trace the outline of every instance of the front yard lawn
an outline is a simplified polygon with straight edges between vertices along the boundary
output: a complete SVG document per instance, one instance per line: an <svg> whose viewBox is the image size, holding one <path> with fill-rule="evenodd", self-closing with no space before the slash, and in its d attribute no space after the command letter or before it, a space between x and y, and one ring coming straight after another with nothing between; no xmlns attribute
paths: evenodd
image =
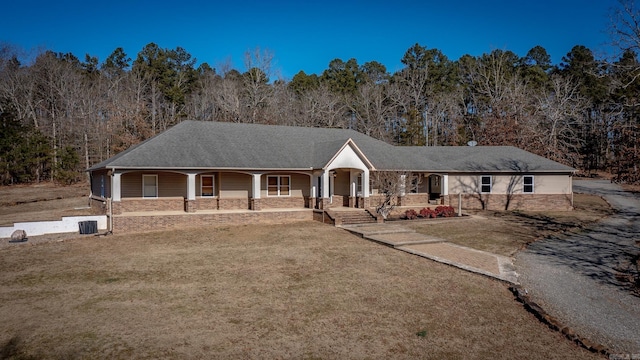
<svg viewBox="0 0 640 360"><path fill-rule="evenodd" d="M341 358L422 358L445 359L478 358L507 359L517 358L538 359L597 358L543 325L514 300L506 284L364 240L334 227L315 222L285 225L259 225L207 228L131 235L89 236L65 241L0 248L0 357L19 359L59 358L101 358L118 359L141 358Z"/></svg>

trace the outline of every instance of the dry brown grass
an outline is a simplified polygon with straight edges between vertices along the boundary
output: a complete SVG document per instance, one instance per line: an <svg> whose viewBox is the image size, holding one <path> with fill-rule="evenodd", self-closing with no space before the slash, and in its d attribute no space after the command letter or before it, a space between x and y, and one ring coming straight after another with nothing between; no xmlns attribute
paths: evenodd
<svg viewBox="0 0 640 360"><path fill-rule="evenodd" d="M514 358L539 359L596 358L540 323L513 299L505 284L367 241L336 228L315 222L285 225L221 227L128 236L88 237L31 246L27 244L0 249L0 355L21 358L421 358L447 359L476 358L509 359Z"/></svg>
<svg viewBox="0 0 640 360"><path fill-rule="evenodd" d="M86 184L62 187L51 183L43 183L34 185L0 186L0 226L10 226L16 222L59 220L64 216L88 215L90 211L79 209L87 206L89 190Z"/></svg>
<svg viewBox="0 0 640 360"><path fill-rule="evenodd" d="M0 207L43 201L79 197L84 196L86 197L89 193L88 185L84 183L70 186L60 186L54 183L46 182L40 184L26 185L0 186Z"/></svg>
<svg viewBox="0 0 640 360"><path fill-rule="evenodd" d="M402 221L403 225L408 226L423 234L442 238L457 244L506 256L510 256L528 244L539 238L553 234L571 231L578 231L582 228L612 213L610 205L599 196L583 194L574 194L574 211L540 212L517 212L479 211L471 218L452 220L435 220Z"/></svg>

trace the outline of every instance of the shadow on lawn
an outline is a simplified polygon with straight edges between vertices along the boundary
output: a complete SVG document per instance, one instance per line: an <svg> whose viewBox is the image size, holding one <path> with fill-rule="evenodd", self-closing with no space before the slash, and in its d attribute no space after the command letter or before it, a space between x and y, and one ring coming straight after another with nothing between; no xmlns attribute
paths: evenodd
<svg viewBox="0 0 640 360"><path fill-rule="evenodd" d="M524 213L515 211L513 212L494 212L493 216L495 217L504 218L512 223L522 225L528 229L535 229L533 235L536 237L544 237L550 234L556 234L585 228L583 222L576 220L558 220L557 218L545 215L541 213Z"/></svg>
<svg viewBox="0 0 640 360"><path fill-rule="evenodd" d="M640 249L636 244L636 240L640 238L640 224L633 220L638 214L619 213L615 216L584 228L578 233L567 233L562 236L551 236L543 240L529 244L527 251L544 256L550 263L567 266L581 274L603 283L626 289L640 297L638 286L640 281L640 275L638 271L638 260ZM551 226L555 225L551 221Z"/></svg>
<svg viewBox="0 0 640 360"><path fill-rule="evenodd" d="M18 336L14 336L5 343L0 344L0 359L30 360L40 358L35 356L25 354L24 352L21 338Z"/></svg>
<svg viewBox="0 0 640 360"><path fill-rule="evenodd" d="M81 353L81 352L73 350L65 349L61 351L57 350L44 354L40 353L30 354L28 348L28 344L25 344L20 335L15 335L4 343L0 343L0 359L22 360L51 359L73 359L84 358Z"/></svg>

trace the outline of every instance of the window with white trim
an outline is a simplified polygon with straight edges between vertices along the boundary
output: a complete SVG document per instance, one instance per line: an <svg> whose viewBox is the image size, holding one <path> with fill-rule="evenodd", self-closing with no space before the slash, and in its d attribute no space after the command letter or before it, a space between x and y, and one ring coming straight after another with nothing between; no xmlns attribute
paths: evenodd
<svg viewBox="0 0 640 360"><path fill-rule="evenodd" d="M482 177L481 175L481 193L491 193L492 185L492 176L487 175L483 175Z"/></svg>
<svg viewBox="0 0 640 360"><path fill-rule="evenodd" d="M201 175L201 196L204 197L213 197L214 195L214 176L212 175Z"/></svg>
<svg viewBox="0 0 640 360"><path fill-rule="evenodd" d="M363 183L362 181L363 177L362 173L361 173L357 176L356 187L356 196L362 196L362 187Z"/></svg>
<svg viewBox="0 0 640 360"><path fill-rule="evenodd" d="M145 174L142 175L143 191L143 198L154 198L158 197L158 176L154 174L155 175L150 175Z"/></svg>
<svg viewBox="0 0 640 360"><path fill-rule="evenodd" d="M290 196L290 176L280 175L271 175L267 177L267 192L268 196Z"/></svg>
<svg viewBox="0 0 640 360"><path fill-rule="evenodd" d="M523 193L534 193L534 176L532 175L527 175L523 176Z"/></svg>

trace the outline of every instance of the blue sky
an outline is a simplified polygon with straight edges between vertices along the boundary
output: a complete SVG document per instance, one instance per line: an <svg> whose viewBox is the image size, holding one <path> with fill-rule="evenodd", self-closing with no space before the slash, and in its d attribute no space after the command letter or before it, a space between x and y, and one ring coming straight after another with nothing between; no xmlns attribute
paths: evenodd
<svg viewBox="0 0 640 360"><path fill-rule="evenodd" d="M334 58L356 58L359 64L374 60L383 63L391 73L401 68L400 60L407 49L415 43L440 50L450 59L455 60L466 53L476 56L497 49L510 50L521 56L536 45L544 46L556 64L575 45L586 45L602 58L607 51L607 30L611 8L618 3L614 0L567 0L509 1L495 0L421 1L407 0L381 1L377 0L359 1L340 0L310 1L232 1L105 1L98 4L75 0L47 1L22 0L5 3L1 8L0 40L33 52L44 49L60 52L71 52L83 60L86 52L102 61L117 47L122 47L132 60L147 43L154 42L163 48L183 47L200 62L206 62L215 67L229 59L235 68L243 71L243 53L258 47L273 51L276 68L288 79L300 71L320 74Z"/></svg>

